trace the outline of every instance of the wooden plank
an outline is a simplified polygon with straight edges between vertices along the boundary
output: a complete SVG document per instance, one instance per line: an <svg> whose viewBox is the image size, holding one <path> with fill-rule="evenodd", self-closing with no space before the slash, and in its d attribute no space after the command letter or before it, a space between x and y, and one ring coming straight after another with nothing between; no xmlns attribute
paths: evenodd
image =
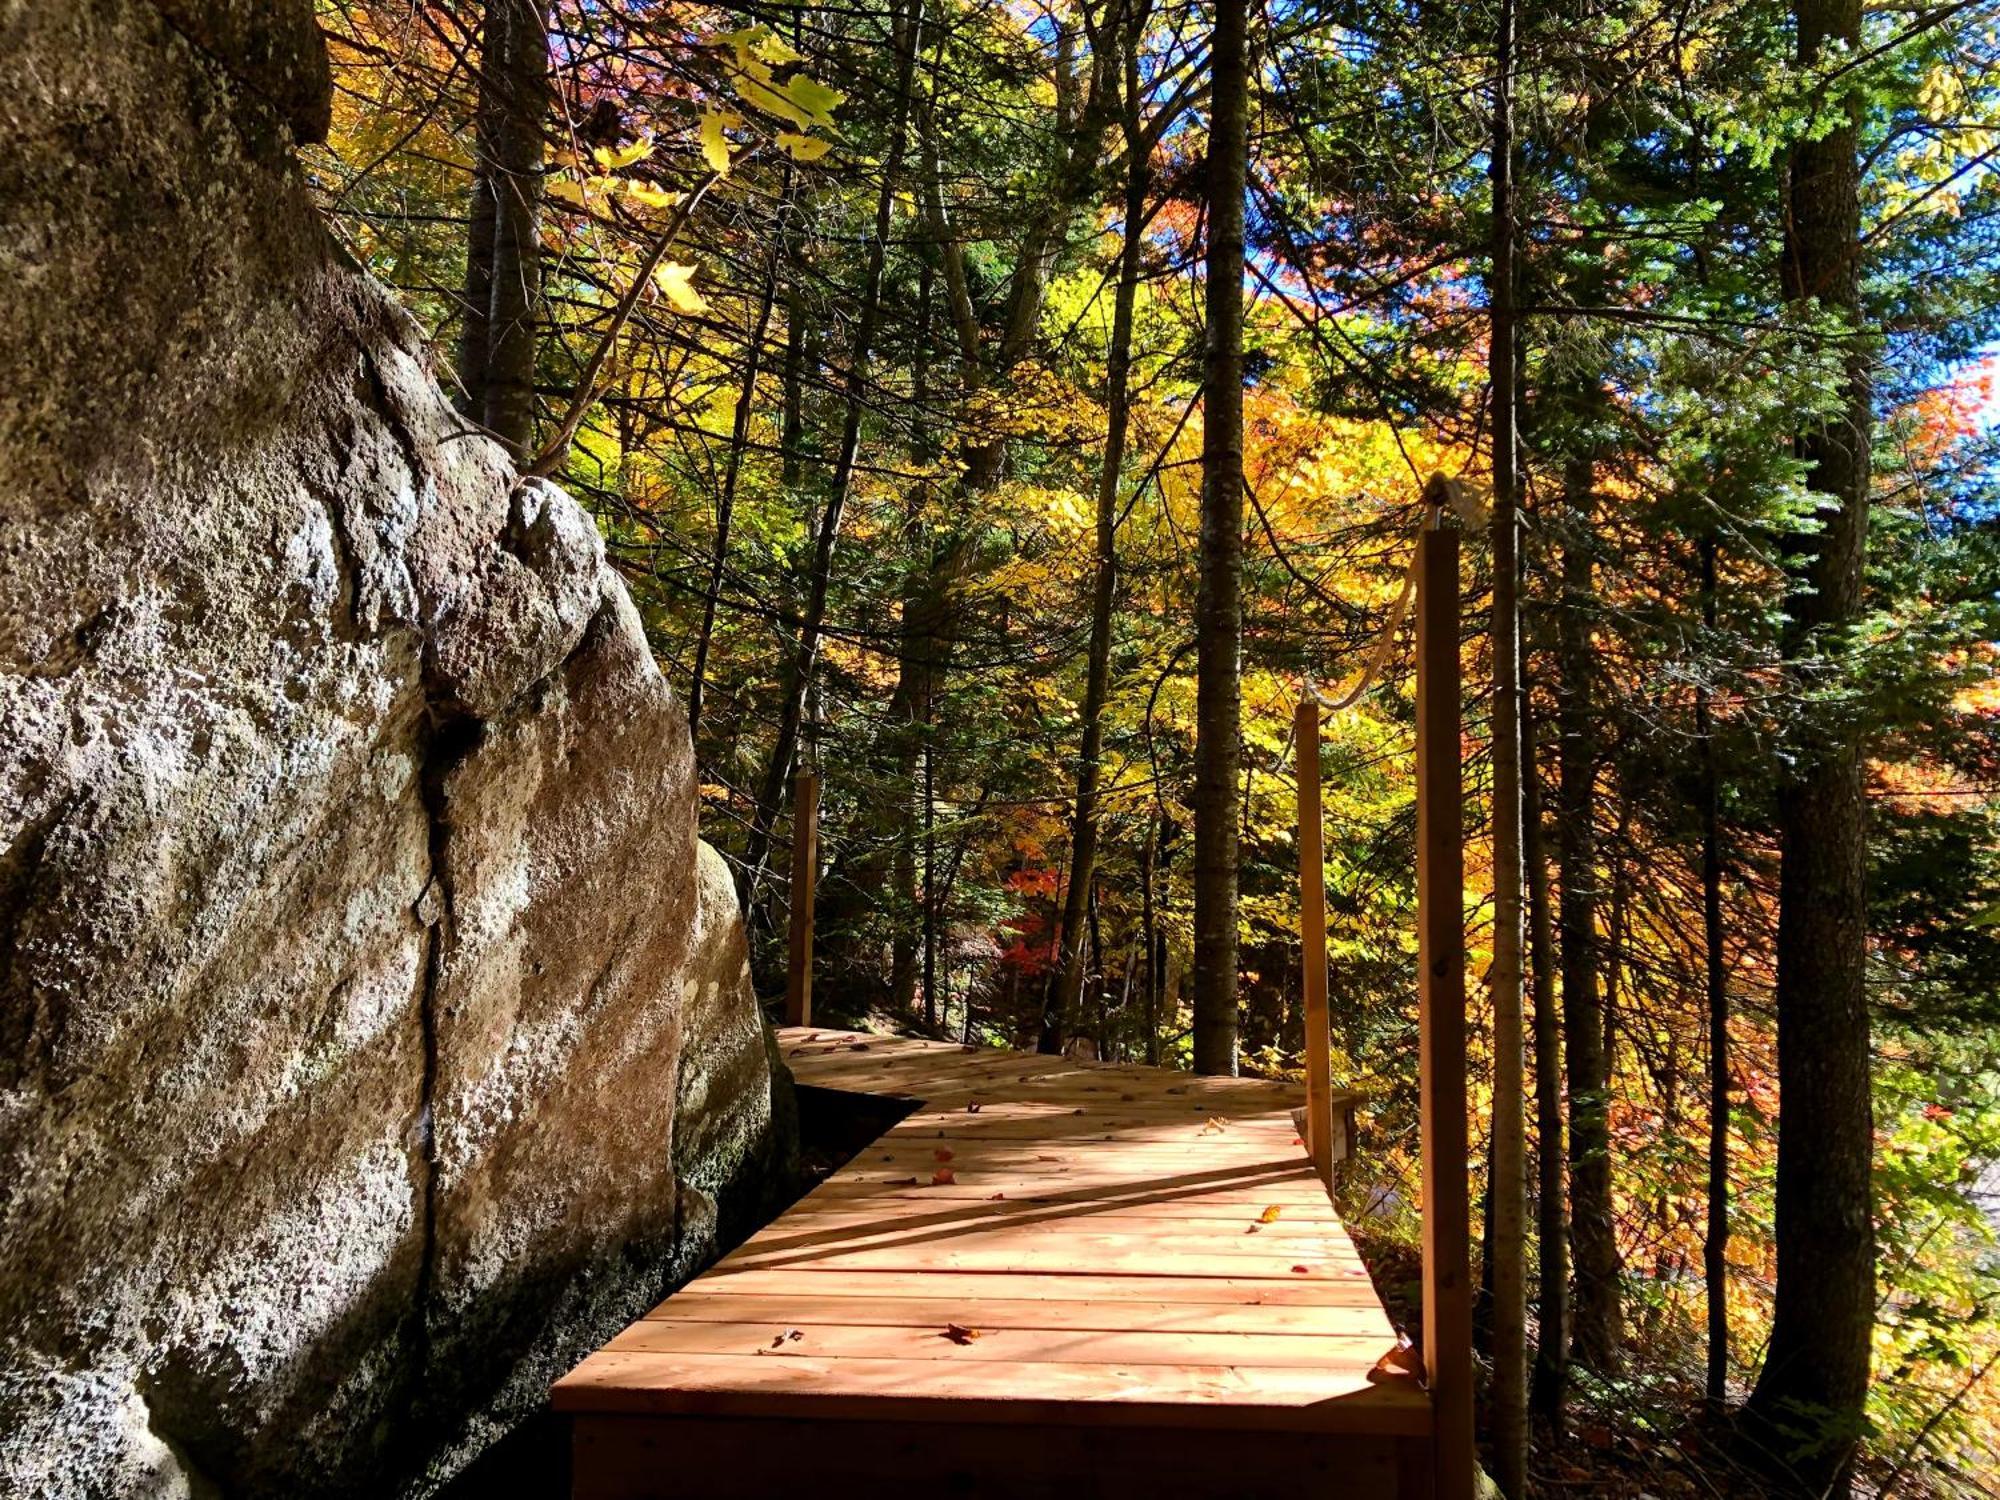
<svg viewBox="0 0 2000 1500"><path fill-rule="evenodd" d="M977 1302L927 1326L822 1323L802 1318L747 1322L640 1320L606 1345L608 1351L787 1359L881 1359L1086 1365L1224 1365L1321 1370L1366 1368L1393 1347L1394 1338L1368 1328L1316 1332L1309 1336L1175 1330L1052 1329L1003 1327Z"/></svg>
<svg viewBox="0 0 2000 1500"><path fill-rule="evenodd" d="M1417 811L1420 1007L1420 1127L1423 1182L1423 1249L1424 1361L1436 1416L1434 1443L1435 1488L1440 1500L1468 1500L1473 1493L1473 1453L1465 1016L1461 745L1459 542L1456 533L1429 527L1420 534L1418 568Z"/></svg>
<svg viewBox="0 0 2000 1500"><path fill-rule="evenodd" d="M1405 1440L1429 1443L1429 1398L1407 1377L1371 1377L1396 1336L1292 1121L1301 1091L1256 1080L1197 1080L1159 1070L960 1049L950 1044L790 1028L780 1040L800 1082L923 1101L794 1208L587 1361L556 1387L556 1404L612 1431L670 1443L677 1432L725 1435L761 1456L778 1429L818 1433L847 1452L852 1432L923 1432L906 1450L915 1473L950 1473L954 1493L1024 1494L1049 1432L1079 1432L1097 1454L1121 1432L1223 1433L1238 1454L1310 1439L1312 1456L1346 1443L1392 1495ZM953 1456L979 1446L978 1432L1035 1423L1035 1443L1003 1440L967 1490ZM1248 1470L1225 1463L1202 1494L1229 1493ZM951 1323L981 1331L968 1343L944 1337Z"/></svg>
<svg viewBox="0 0 2000 1500"><path fill-rule="evenodd" d="M1300 878L1300 925L1302 952L1303 1044L1307 1066L1306 1139L1316 1175L1331 1189L1334 1155L1327 986L1323 836L1320 790L1320 732L1318 704L1309 689L1296 706L1295 745L1297 776L1297 841Z"/></svg>
<svg viewBox="0 0 2000 1500"><path fill-rule="evenodd" d="M1227 1202L1198 1197L1157 1201L1117 1198L1080 1202L1030 1196L996 1202L974 1191L957 1198L945 1198L940 1187L886 1190L863 1198L815 1193L785 1214L785 1223L816 1227L846 1227L883 1221L885 1213L894 1213L901 1223L923 1218L941 1219L948 1215L959 1222L1006 1222L1012 1215L1031 1216L1038 1213L1070 1214L1096 1221L1149 1220L1215 1221L1242 1226L1257 1222L1264 1233L1307 1225L1340 1228L1340 1221L1329 1205L1287 1204L1270 1195L1237 1197ZM1280 1217L1270 1224L1260 1221L1265 1209L1277 1209Z"/></svg>
<svg viewBox="0 0 2000 1500"><path fill-rule="evenodd" d="M1253 1441L1218 1441L1213 1433L1163 1426L1042 1428L1026 1443L1017 1427L988 1424L957 1426L907 1422L679 1417L665 1420L595 1415L575 1419L573 1453L577 1500L766 1500L807 1487L823 1495L948 1496L971 1500L1017 1500L1024 1495L1060 1495L1065 1500L1209 1500L1232 1495L1318 1494L1349 1500L1398 1500L1396 1454L1409 1440L1315 1434L1259 1433Z"/></svg>
<svg viewBox="0 0 2000 1500"><path fill-rule="evenodd" d="M554 1385L551 1399L557 1411L684 1413L715 1416L796 1416L1108 1426L1164 1422L1212 1429L1419 1434L1429 1431L1429 1402L1407 1377L1370 1384L1364 1366L1341 1372L1233 1365L1078 1365L991 1361L964 1363L862 1358L827 1359L601 1351Z"/></svg>
<svg viewBox="0 0 2000 1500"><path fill-rule="evenodd" d="M1237 1301L1197 1302L978 1298L978 1317L982 1328L1356 1336L1380 1339L1392 1333L1371 1292L1336 1302L1306 1305ZM757 1323L781 1329L799 1325L916 1327L934 1331L965 1317L967 1302L941 1296L844 1294L844 1285L816 1295L808 1291L730 1295L725 1289L709 1290L705 1281L666 1300L646 1316L649 1321Z"/></svg>
<svg viewBox="0 0 2000 1500"><path fill-rule="evenodd" d="M1366 1273L1353 1249L1328 1242L1314 1248L1290 1247L1280 1251L1235 1246L1232 1237L1125 1235L1078 1231L1062 1235L1060 1247L1043 1246L1048 1258L1066 1265L1088 1264L1094 1274L1144 1276L1160 1274L1255 1277L1310 1280L1344 1276L1366 1281ZM962 1239L922 1239L901 1243L762 1248L742 1247L719 1262L716 1271L808 1265L821 1272L844 1272L862 1269L1007 1272L1023 1268L1025 1244L998 1238L969 1237ZM1048 1274L1062 1274L1053 1265Z"/></svg>
<svg viewBox="0 0 2000 1500"><path fill-rule="evenodd" d="M792 831L787 987L784 1010L787 1025L809 1025L811 1012L818 843L819 784L817 774L802 768L795 779L795 800Z"/></svg>
<svg viewBox="0 0 2000 1500"><path fill-rule="evenodd" d="M821 1275L809 1270L747 1266L733 1269L713 1268L698 1283L704 1294L908 1295L938 1297L962 1302L969 1299L1209 1303L1240 1299L1243 1303L1282 1306L1346 1305L1361 1297L1373 1298L1372 1286L1362 1278L1261 1277L1242 1274L1212 1276L1156 1275L1151 1277L1102 1275L1087 1271L1053 1274L1046 1272L964 1273L894 1271L865 1268L848 1273Z"/></svg>

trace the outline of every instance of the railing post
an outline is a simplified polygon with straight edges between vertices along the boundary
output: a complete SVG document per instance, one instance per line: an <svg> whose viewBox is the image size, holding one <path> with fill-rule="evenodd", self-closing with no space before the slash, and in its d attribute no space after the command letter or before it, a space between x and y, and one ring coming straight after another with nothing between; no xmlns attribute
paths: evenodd
<svg viewBox="0 0 2000 1500"><path fill-rule="evenodd" d="M1297 771L1297 842L1300 879L1300 912L1305 1050L1307 1078L1306 1138L1315 1171L1331 1192L1333 1152L1330 1070L1330 1037L1328 1012L1323 844L1319 752L1319 706L1309 687L1297 705L1294 735Z"/></svg>
<svg viewBox="0 0 2000 1500"><path fill-rule="evenodd" d="M792 824L787 987L784 1011L786 1025L799 1026L811 1025L811 1002L815 896L817 868L817 821L820 781L813 771L801 769L796 777L794 814Z"/></svg>
<svg viewBox="0 0 2000 1500"><path fill-rule="evenodd" d="M1424 1361L1433 1403L1436 1500L1467 1500L1474 1494L1465 1016L1462 814L1459 548L1457 532L1427 527L1420 535L1417 599L1417 829L1420 999L1420 1119L1423 1177L1423 1265Z"/></svg>

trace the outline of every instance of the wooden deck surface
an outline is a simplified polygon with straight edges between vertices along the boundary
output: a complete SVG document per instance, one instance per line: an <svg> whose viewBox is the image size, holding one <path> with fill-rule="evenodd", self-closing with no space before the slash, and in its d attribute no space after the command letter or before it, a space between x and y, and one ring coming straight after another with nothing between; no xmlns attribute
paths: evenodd
<svg viewBox="0 0 2000 1500"><path fill-rule="evenodd" d="M772 1224L583 1363L554 1387L554 1406L577 1417L578 1495L716 1494L715 1474L683 1475L684 1462L729 1467L804 1441L856 1482L875 1460L954 1493L1029 1493L1037 1464L1062 1464L1059 1429L1088 1429L1080 1451L1126 1464L1134 1493L1218 1493L1214 1437L1241 1432L1244 1456L1220 1473L1248 1480L1261 1462L1316 1468L1344 1494L1417 1495L1430 1426L1429 1400L1412 1377L1377 1370L1397 1340L1363 1266L1304 1153L1292 1115L1303 1094L1287 1086L799 1027L780 1033L783 1053L803 1085L921 1100L917 1108ZM1125 1494L1115 1478L1074 1493ZM1181 1437L1207 1434L1207 1460ZM1016 1485L994 1477L1017 1465Z"/></svg>

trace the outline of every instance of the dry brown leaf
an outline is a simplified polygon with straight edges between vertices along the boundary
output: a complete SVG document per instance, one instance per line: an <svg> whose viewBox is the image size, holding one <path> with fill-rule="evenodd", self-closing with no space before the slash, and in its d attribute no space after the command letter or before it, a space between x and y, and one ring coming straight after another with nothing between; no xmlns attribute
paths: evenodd
<svg viewBox="0 0 2000 1500"><path fill-rule="evenodd" d="M952 1185L955 1181L955 1175L952 1168L948 1166L941 1166L935 1171L931 1180L931 1186Z"/></svg>
<svg viewBox="0 0 2000 1500"><path fill-rule="evenodd" d="M1421 1355L1407 1338L1399 1338L1398 1343L1378 1359L1371 1368L1368 1379L1375 1382L1406 1378L1423 1379L1424 1372Z"/></svg>
<svg viewBox="0 0 2000 1500"><path fill-rule="evenodd" d="M978 1329L950 1322L940 1336L958 1345L967 1345L983 1336Z"/></svg>

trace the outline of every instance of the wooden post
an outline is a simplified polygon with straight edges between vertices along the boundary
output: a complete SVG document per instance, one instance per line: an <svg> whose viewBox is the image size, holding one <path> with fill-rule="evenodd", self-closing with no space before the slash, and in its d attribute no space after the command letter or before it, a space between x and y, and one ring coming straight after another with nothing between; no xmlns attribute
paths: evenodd
<svg viewBox="0 0 2000 1500"><path fill-rule="evenodd" d="M787 987L784 1013L786 1025L810 1026L817 852L817 819L820 781L815 773L802 769L796 776L792 839Z"/></svg>
<svg viewBox="0 0 2000 1500"><path fill-rule="evenodd" d="M1417 598L1417 836L1420 999L1420 1119L1423 1184L1423 1356L1433 1404L1435 1500L1469 1500L1474 1493L1465 1013L1462 817L1459 546L1457 532L1428 528L1420 534Z"/></svg>
<svg viewBox="0 0 2000 1500"><path fill-rule="evenodd" d="M1300 910L1305 1050L1307 1074L1306 1140L1316 1172L1331 1193L1333 1152L1330 1071L1323 845L1319 755L1320 739L1318 703L1309 690L1296 706L1295 745L1297 771L1297 839L1300 879Z"/></svg>

